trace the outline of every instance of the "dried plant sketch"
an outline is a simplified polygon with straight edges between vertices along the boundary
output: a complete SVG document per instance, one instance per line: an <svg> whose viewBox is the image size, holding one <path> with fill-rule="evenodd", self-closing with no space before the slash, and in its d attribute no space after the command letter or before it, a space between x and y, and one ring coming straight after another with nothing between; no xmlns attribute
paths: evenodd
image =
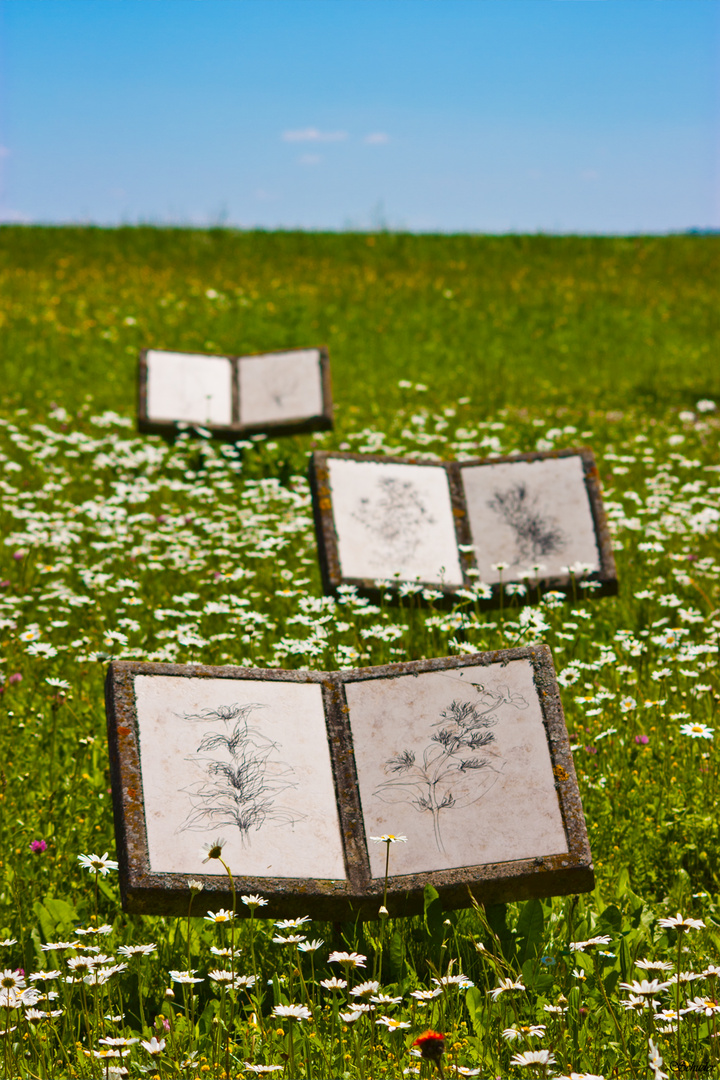
<svg viewBox="0 0 720 1080"><path fill-rule="evenodd" d="M225 827L237 829L243 842L249 844L251 831L257 832L266 824L292 827L307 816L277 801L279 795L288 788L298 788L293 767L280 759L280 744L249 724L252 713L265 707L253 703L244 705L235 704L184 715L187 722L205 725L195 756L186 759L203 774L203 779L185 789L192 803L192 809L177 831L188 829L205 832L208 828Z"/></svg>
<svg viewBox="0 0 720 1080"><path fill-rule="evenodd" d="M422 539L422 529L436 524L436 520L426 508L418 491L412 482L390 477L379 477L377 483L377 496L374 501L368 496L359 498L357 508L351 516L366 530L369 542L377 544L377 549L393 563L403 565L411 561Z"/></svg>
<svg viewBox="0 0 720 1080"><path fill-rule="evenodd" d="M406 749L385 762L385 771L391 776L375 790L375 796L387 802L408 801L417 811L432 815L435 842L439 851L446 853L442 838L441 819L442 813L477 803L496 781L502 770L503 764L494 753L482 753L497 742L492 729L498 722L498 712L505 704L517 709L528 709L528 703L522 695L512 695L508 687L500 686L496 692L478 683L472 683L479 696L474 700L453 700L430 727L438 729L431 736L419 759L414 750Z"/></svg>
<svg viewBox="0 0 720 1080"><path fill-rule="evenodd" d="M504 490L496 490L487 504L488 508L500 516L514 532L516 541L515 562L522 560L536 560L540 558L563 553L567 544L567 539L556 518L543 509L542 503L538 495L530 493L526 483L517 483Z"/></svg>
<svg viewBox="0 0 720 1080"><path fill-rule="evenodd" d="M462 466L462 478L467 502L469 523L481 580L490 583L540 577L568 579L567 567L580 563L594 571L600 571L600 559L581 455L573 455L568 457ZM498 562L506 565L502 572L493 567Z"/></svg>
<svg viewBox="0 0 720 1080"><path fill-rule="evenodd" d="M323 401L320 353L318 349L294 350L283 353L270 353L259 356L244 356L239 359L239 384L240 418L241 423L248 426L260 424L286 421L322 415Z"/></svg>
<svg viewBox="0 0 720 1080"><path fill-rule="evenodd" d="M345 685L366 837L388 833L407 835L408 843L394 847L391 862L393 874L410 874L496 863L566 852L568 848L538 692L534 682L532 665L526 658L508 662L397 676L390 680L348 680ZM384 852L381 845L367 844L373 877L384 875Z"/></svg>
<svg viewBox="0 0 720 1080"><path fill-rule="evenodd" d="M216 863L203 866L202 845L222 837L228 862L239 875L295 878L345 879L346 872L321 686L285 680L229 679L154 674L137 676L134 681L149 860L153 873L225 873Z"/></svg>
<svg viewBox="0 0 720 1080"><path fill-rule="evenodd" d="M330 458L329 469L333 503L333 514L342 574L348 578L381 579L396 577L400 580L461 585L462 581L447 475L443 469L404 463L389 463Z"/></svg>
<svg viewBox="0 0 720 1080"><path fill-rule="evenodd" d="M147 413L150 420L186 421L191 423L229 425L232 421L232 365L227 357L189 354L149 350L146 355L147 371Z"/></svg>

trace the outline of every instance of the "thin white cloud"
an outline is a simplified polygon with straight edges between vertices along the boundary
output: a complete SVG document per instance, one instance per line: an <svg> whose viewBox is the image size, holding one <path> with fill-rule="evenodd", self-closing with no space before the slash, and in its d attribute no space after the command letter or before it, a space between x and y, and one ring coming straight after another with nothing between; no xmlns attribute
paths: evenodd
<svg viewBox="0 0 720 1080"><path fill-rule="evenodd" d="M371 145L383 145L389 143L390 139L389 135L383 132L375 132L367 135L364 139L364 143Z"/></svg>
<svg viewBox="0 0 720 1080"><path fill-rule="evenodd" d="M31 217L24 212L7 207L0 207L0 223L9 223L7 224L18 223L23 224L31 222Z"/></svg>
<svg viewBox="0 0 720 1080"><path fill-rule="evenodd" d="M304 128L305 129L289 130L283 132L282 137L283 141L296 143L299 142L337 142L345 140L348 136L346 131L330 131L324 132L314 127Z"/></svg>
<svg viewBox="0 0 720 1080"><path fill-rule="evenodd" d="M298 159L299 163L305 165L316 165L320 163L322 159L321 155L313 154L302 154Z"/></svg>
<svg viewBox="0 0 720 1080"><path fill-rule="evenodd" d="M9 148L0 144L0 159L6 158L10 156L11 152Z"/></svg>

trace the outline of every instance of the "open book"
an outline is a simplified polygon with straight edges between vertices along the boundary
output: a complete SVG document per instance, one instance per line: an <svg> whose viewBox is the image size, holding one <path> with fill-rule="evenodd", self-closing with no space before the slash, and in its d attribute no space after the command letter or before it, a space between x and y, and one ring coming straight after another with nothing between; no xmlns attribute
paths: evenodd
<svg viewBox="0 0 720 1080"><path fill-rule="evenodd" d="M539 600L548 590L558 590L569 596L616 594L617 577L594 457L590 449L579 449L454 462L443 462L358 454L315 451L310 471L320 563L325 591L332 594L342 585L353 585L372 600L386 594L450 602L468 598L484 606Z"/></svg>
<svg viewBox="0 0 720 1080"><path fill-rule="evenodd" d="M406 837L390 847L388 907L392 916L422 911L424 885L431 881L447 907L555 894L583 891L594 887L590 850L550 651L540 645L498 652L334 672L294 671L112 662L106 689L114 809L123 906L132 912L187 913L191 880L204 882L203 907L229 907L232 899L227 874L219 860L206 861L205 849L219 843L239 894L260 893L270 902L263 914L323 918L377 918L385 884L386 835Z"/></svg>
<svg viewBox="0 0 720 1080"><path fill-rule="evenodd" d="M324 347L287 350L243 356L215 355L148 349L140 351L138 374L138 424L140 431L172 435L182 428L200 427L217 436L232 439L260 432L282 434L332 428L333 418L328 350Z"/></svg>

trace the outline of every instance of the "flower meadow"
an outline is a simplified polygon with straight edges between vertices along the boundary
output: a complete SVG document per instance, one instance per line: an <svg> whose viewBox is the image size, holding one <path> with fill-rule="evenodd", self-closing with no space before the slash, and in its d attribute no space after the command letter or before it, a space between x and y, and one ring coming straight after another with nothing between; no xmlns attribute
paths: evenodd
<svg viewBox="0 0 720 1080"><path fill-rule="evenodd" d="M402 351L391 375L378 364L366 407L336 384L337 419L334 433L223 444L190 427L171 442L136 434L130 392L113 407L102 387L103 365L88 366L98 322L78 323L79 368L62 349L57 327L26 296L27 337L12 323L14 347L48 333L68 365L66 394L57 378L51 399L6 397L0 409L0 836L0 1075L12 1077L301 1077L376 1080L381 1077L715 1077L720 1075L720 845L716 807L720 620L720 396L696 370L696 394L676 404L664 393L620 397L548 394L489 404L480 383L432 384ZM224 867L238 884L232 908L210 912L198 882L185 918L128 916L120 908L102 687L109 659L330 669L493 649L544 641L553 652L595 863L597 888L590 894L447 911L429 886L422 917L395 918L391 902L368 923L265 919L263 896L244 895L241 866ZM508 590L501 611L482 611L482 582L449 612L435 607L434 591L407 587L401 604L368 602L347 587L334 599L322 595L307 477L311 448L463 459L590 444L597 457L618 567L619 597L599 599L580 580L573 603L549 591L537 606L523 606L522 589ZM143 302L139 286L103 329L117 347L170 288L161 274L157 292ZM213 312L231 285L208 276L191 294ZM462 295L445 264L432 272L441 308ZM387 807L387 873L393 874L393 844L414 838L393 836L392 806ZM73 286L90 307L97 281L90 272ZM131 385L135 352L132 340L119 367ZM223 837L197 858L223 863ZM199 348L202 343L166 337L160 344ZM258 330L258 349L277 344ZM278 297L275 317L291 316ZM230 349L218 330L212 344Z"/></svg>

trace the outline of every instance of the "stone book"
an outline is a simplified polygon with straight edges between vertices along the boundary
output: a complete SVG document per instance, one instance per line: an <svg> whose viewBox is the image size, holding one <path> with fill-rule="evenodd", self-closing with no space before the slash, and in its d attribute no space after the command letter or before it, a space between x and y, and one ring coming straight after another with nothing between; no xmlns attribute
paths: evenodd
<svg viewBox="0 0 720 1080"><path fill-rule="evenodd" d="M616 594L617 576L594 456L589 448L448 462L315 450L309 469L320 564L325 592L333 594L344 584L376 602L381 598L417 603L430 600L440 607L467 600L484 608L539 601L547 591L557 591L572 599Z"/></svg>
<svg viewBox="0 0 720 1080"><path fill-rule="evenodd" d="M172 435L182 430L199 428L216 437L233 440L260 433L279 435L333 428L333 411L328 350L323 347L291 349L261 354L234 356L147 349L141 350L138 367L138 427L141 432Z"/></svg>
<svg viewBox="0 0 720 1080"><path fill-rule="evenodd" d="M114 812L123 906L131 912L187 914L192 881L204 884L198 911L233 904L228 875L221 862L206 853L219 844L238 896L259 893L269 901L264 916L365 919L377 917L385 886L386 835L405 839L391 844L386 904L392 916L422 912L424 887L431 882L447 908L587 890L594 886L591 855L551 654L544 644L516 649L331 672L172 665L116 661L108 669L106 696ZM238 915L249 913L238 901Z"/></svg>

